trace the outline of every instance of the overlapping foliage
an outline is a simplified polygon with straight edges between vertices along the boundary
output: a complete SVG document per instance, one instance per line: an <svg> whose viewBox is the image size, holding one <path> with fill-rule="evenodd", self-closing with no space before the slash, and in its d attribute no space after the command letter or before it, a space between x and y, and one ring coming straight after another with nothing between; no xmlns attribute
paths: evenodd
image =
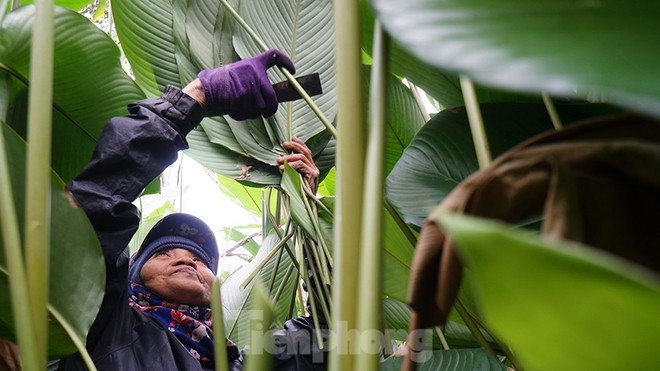
<svg viewBox="0 0 660 371"><path fill-rule="evenodd" d="M494 3L481 0L454 2L373 0L373 7L362 0L363 51L370 54L372 21L379 17L395 40L390 54L392 71L388 104L388 198L413 231L454 186L478 169L465 111L461 108L443 110L424 126L423 116L403 78L421 87L444 108L463 106L458 72L486 85L478 88L484 119L493 155L498 155L525 138L551 127L540 101L541 92L553 93L556 98L611 102L658 117L660 77L657 70L660 55L655 50L657 5L639 1L622 5L612 0L580 4L559 0L542 3ZM194 78L199 71L261 52L254 42L217 1L114 0L112 9L122 49L136 78L134 82L119 66L119 50L109 38L74 12L59 8L56 14L56 62L54 96L53 170L66 182L87 162L104 121L123 112L126 104L147 96L157 96L166 84L182 86ZM536 369L557 361L557 368L588 368L596 363L604 367L633 359L643 366L657 361L646 348L626 345L620 352L603 352L603 359L570 356L587 351L578 345L610 339L648 337L645 329L654 329L659 282L656 276L645 277L643 301L625 283L637 280L634 267L608 264L610 285L621 288L616 294L626 298L625 316L636 320L625 326L609 327L603 324L616 319L613 312L601 309L593 324L577 319L578 307L561 308L552 325L560 334L551 340L542 336L543 321L527 322L524 313L504 318L515 323L505 330L496 324L512 301L501 288L513 286L520 307L537 307L541 302L556 303L567 293L603 289L602 268L592 261L602 259L590 254L569 259L555 259L557 271L542 271L545 259L564 256L560 245L554 253L535 240L522 242L504 227L446 220L465 246L467 260L477 263L474 294L467 286L461 295L472 313L486 327L496 330L524 366ZM324 174L330 174L322 188L332 196L335 142L303 101L283 104L275 117L240 123L224 117L207 118L188 137L191 157L220 174L249 186L279 186L282 178L274 159L284 152L280 143L296 135L306 140ZM313 99L331 121L337 112L331 1L229 1L269 47L277 47L291 56L299 73L320 72L324 94ZM10 127L24 138L31 9L25 6L0 17L0 79L0 118L7 133ZM385 211L386 221L383 298L387 324L405 332L409 314L405 302L415 234L397 222L399 216ZM100 298L101 278L85 272L84 279L62 273L65 282L77 283L77 290L55 284L50 291L59 298L52 303L59 312L71 312L66 303L73 299L91 310L85 318L68 315L82 339ZM276 239L271 233L253 263L231 277L223 289L226 310L240 311L250 289L245 280ZM271 296L280 291L277 322L291 315L289 303L296 288L286 275L290 266L272 261L259 274L271 282ZM501 369L501 365L482 351L450 351L434 355L430 364L453 358L461 369ZM617 110L613 106L582 104L558 109L564 123ZM72 236L54 236L54 257L70 256L82 246L95 246L89 227L78 221L87 238L72 245ZM475 347L477 343L454 313L444 332L451 347ZM299 225L314 237L314 217L292 207ZM245 344L245 319L238 314L226 329L240 329L229 335ZM64 337L55 335L50 345L53 356L72 351ZM91 259L89 271L102 272L96 246L80 259ZM331 214L319 219L325 244L330 245ZM550 292L523 284L532 278L553 283L555 290ZM498 266L513 262L524 269L515 275L501 274ZM53 209L66 214L61 220L77 220L80 216L59 203ZM564 268L575 267L575 281L559 280ZM266 236L280 224L281 219L265 223ZM2 313L7 332L13 325L8 313ZM489 243L507 249L494 253L483 245ZM239 187L233 197L251 199ZM62 4L79 10L85 1ZM271 81L281 81L282 75L273 70ZM288 254L283 253L281 262L293 263ZM496 263L480 269L483 259ZM541 343L543 352L527 347ZM394 359L384 367L398 367ZM323 201L332 208L331 196Z"/></svg>

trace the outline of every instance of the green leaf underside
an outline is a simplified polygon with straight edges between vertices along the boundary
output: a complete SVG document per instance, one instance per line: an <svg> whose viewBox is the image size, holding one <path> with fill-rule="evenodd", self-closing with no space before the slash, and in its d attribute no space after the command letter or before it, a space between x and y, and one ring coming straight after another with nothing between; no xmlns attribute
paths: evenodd
<svg viewBox="0 0 660 371"><path fill-rule="evenodd" d="M423 127L405 151L388 177L386 192L388 198L402 216L406 222L420 228L424 219L446 196L453 188L478 169L478 165L466 112L463 108L443 110ZM480 105L491 152L494 158L526 139L553 128L546 109L542 104L526 103L493 103ZM561 104L556 107L565 125L574 121L614 111L610 106L601 104Z"/></svg>
<svg viewBox="0 0 660 371"><path fill-rule="evenodd" d="M84 345L88 330L95 318L103 296L105 280L105 268L100 247L94 231L82 210L71 207L62 191L65 184L53 173L51 209L51 232L50 295L49 304L62 315ZM26 145L18 135L6 126L2 124L9 163L18 221L23 224L24 182ZM16 323L12 318L7 273L4 257L4 248L0 248L0 337L14 339L13 330L20 322ZM52 316L49 325L49 354L51 358L57 358L77 351L64 330ZM73 265L78 269L70 269ZM19 315L19 322L23 318Z"/></svg>
<svg viewBox="0 0 660 371"><path fill-rule="evenodd" d="M660 310L660 278L639 267L594 249L557 242L552 243L512 230L507 226L471 217L445 214L433 217L444 226L456 241L460 253L470 273L469 283L473 286L486 322L500 339L510 345L523 367L529 369L654 369L660 361L657 345L660 340L660 324L657 320L657 314ZM608 353L603 349L614 349Z"/></svg>
<svg viewBox="0 0 660 371"><path fill-rule="evenodd" d="M126 105L144 97L136 85L122 69L119 60L119 50L110 38L81 15L62 8L55 8L55 53L53 99L53 146L52 165L54 170L67 181L80 171L89 159L94 148L95 142L106 122L112 117L127 114ZM13 11L5 17L0 28L0 68L9 71L15 78L12 83L12 103L8 123L24 137L27 111L27 83L29 79L29 69L31 26L34 20L34 6L26 6Z"/></svg>
<svg viewBox="0 0 660 371"><path fill-rule="evenodd" d="M258 252L253 260L230 275L222 284L223 311L226 331L231 332L228 336L240 346L248 344L249 336L249 323L251 306L252 288L255 281L250 282L244 289L240 289L247 278L258 266L280 240L274 232L265 237ZM274 328L281 328L285 320L289 319L289 312L291 300L296 291L299 274L295 269L288 278L280 297L275 305ZM276 275L275 282L269 293L273 297L285 277L287 270L293 263L286 251L282 250L283 254ZM275 268L278 252L273 258L269 260L255 279L259 279L266 284L268 290L271 280L272 273Z"/></svg>
<svg viewBox="0 0 660 371"><path fill-rule="evenodd" d="M411 53L423 61L447 70L468 75L476 81L511 90L538 93L544 91L564 97L587 97L593 94L623 103L635 109L660 115L660 74L656 66L660 63L660 55L654 52L657 41L655 36L660 26L656 20L660 4L641 0L626 2L608 0L592 3L582 3L565 0L549 2L522 2L512 0L494 3L486 0L452 1L415 0L404 2L393 0L377 0L372 2L378 15L391 35Z"/></svg>

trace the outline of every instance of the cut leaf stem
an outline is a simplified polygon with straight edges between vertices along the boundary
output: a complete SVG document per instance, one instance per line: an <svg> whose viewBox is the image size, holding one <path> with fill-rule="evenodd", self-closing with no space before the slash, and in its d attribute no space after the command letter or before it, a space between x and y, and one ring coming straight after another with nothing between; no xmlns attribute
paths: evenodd
<svg viewBox="0 0 660 371"><path fill-rule="evenodd" d="M472 135L479 165L483 169L492 162L492 156L490 150L478 100L474 86L471 80L465 76L460 76L460 83L463 94Z"/></svg>

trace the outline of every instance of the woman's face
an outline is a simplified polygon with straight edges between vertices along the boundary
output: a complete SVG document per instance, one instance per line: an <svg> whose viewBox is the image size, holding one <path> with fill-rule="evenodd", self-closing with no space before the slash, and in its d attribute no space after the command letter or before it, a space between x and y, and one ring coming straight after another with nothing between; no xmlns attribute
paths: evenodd
<svg viewBox="0 0 660 371"><path fill-rule="evenodd" d="M200 257L188 250L174 247L160 251L152 255L143 266L140 275L144 286L168 301L191 305L210 305L211 288L215 275L206 265Z"/></svg>

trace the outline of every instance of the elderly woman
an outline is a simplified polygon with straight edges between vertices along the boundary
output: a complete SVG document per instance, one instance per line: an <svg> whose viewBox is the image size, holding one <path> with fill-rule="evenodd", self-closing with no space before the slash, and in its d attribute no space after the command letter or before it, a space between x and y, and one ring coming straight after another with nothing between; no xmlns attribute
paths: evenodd
<svg viewBox="0 0 660 371"><path fill-rule="evenodd" d="M130 116L114 118L108 123L99 139L92 160L68 186L73 199L86 212L96 231L102 247L107 271L105 295L99 313L88 334L87 347L98 370L126 371L157 370L202 370L214 368L213 341L226 341L231 369L240 369L242 365L238 347L222 336L213 336L210 324L210 288L218 268L218 249L212 232L206 224L194 216L180 213L167 216L151 229L140 248L129 261L127 246L139 223L139 211L132 203L149 183L177 158L177 152L187 148L186 135L207 115L228 114L238 120L273 115L277 109L277 98L265 71L276 64L294 73L295 69L289 58L277 50L270 51L217 69L202 71L197 79L181 90L168 85L161 98L143 100L129 106ZM319 173L309 150L302 141L296 139L282 145L293 153L280 157L280 163L287 162L302 174L312 189L316 189ZM60 361L59 370L86 370L79 355L75 355Z"/></svg>

